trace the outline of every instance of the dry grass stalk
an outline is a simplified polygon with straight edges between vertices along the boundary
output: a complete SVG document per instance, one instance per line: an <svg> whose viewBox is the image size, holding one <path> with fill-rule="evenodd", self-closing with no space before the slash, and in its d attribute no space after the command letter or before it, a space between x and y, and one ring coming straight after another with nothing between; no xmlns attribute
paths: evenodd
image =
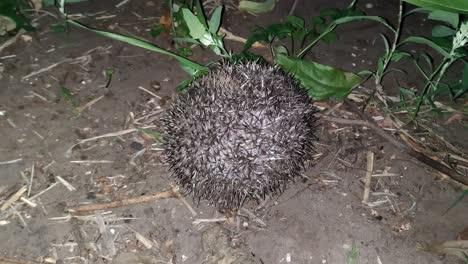
<svg viewBox="0 0 468 264"><path fill-rule="evenodd" d="M96 103L103 98L104 98L104 95L102 95L88 102L84 105L80 107L77 107L75 110L79 113L80 113L86 109L90 107Z"/></svg>
<svg viewBox="0 0 468 264"><path fill-rule="evenodd" d="M49 103L49 101L43 96L33 91L30 91L31 97L36 97L47 103Z"/></svg>
<svg viewBox="0 0 468 264"><path fill-rule="evenodd" d="M368 151L367 154L367 165L366 172L365 185L363 198L362 202L365 204L367 204L369 200L369 198L371 183L373 171L374 163L374 154L372 151Z"/></svg>
<svg viewBox="0 0 468 264"><path fill-rule="evenodd" d="M72 59L67 59L60 61L56 63L50 65L46 67L40 69L36 71L34 71L27 75L22 77L22 80L24 80L34 76L50 70L54 68L63 63L72 61Z"/></svg>
<svg viewBox="0 0 468 264"><path fill-rule="evenodd" d="M223 217L219 218L203 219L198 219L192 222L193 225L197 225L203 223L211 223L224 222L228 221L228 218L226 217Z"/></svg>
<svg viewBox="0 0 468 264"><path fill-rule="evenodd" d="M104 246L108 251L108 252L111 256L115 256L117 252L112 235L109 231L105 224L105 222L101 214L100 213L96 213L96 222L98 226L99 231L101 235L102 242Z"/></svg>
<svg viewBox="0 0 468 264"><path fill-rule="evenodd" d="M161 199L174 198L178 197L172 188L171 190L169 190L149 195L140 196L126 199L112 201L110 202L95 204L88 204L70 208L68 210L71 214L78 215L88 212L107 209L114 208L122 207L147 202Z"/></svg>
<svg viewBox="0 0 468 264"><path fill-rule="evenodd" d="M33 208L37 206L37 204L31 201L24 197L22 197L19 199L29 206Z"/></svg>
<svg viewBox="0 0 468 264"><path fill-rule="evenodd" d="M34 161L31 167L31 173L30 177L28 190L27 195L29 198L31 190L33 182L35 169L35 166Z"/></svg>
<svg viewBox="0 0 468 264"><path fill-rule="evenodd" d="M24 260L10 258L4 257L0 257L0 263L5 264L39 264L40 262Z"/></svg>
<svg viewBox="0 0 468 264"><path fill-rule="evenodd" d="M187 201L178 191L176 186L172 184L170 184L171 187L173 191L177 197L189 210L193 216L198 216L197 212L196 212L193 208Z"/></svg>
<svg viewBox="0 0 468 264"><path fill-rule="evenodd" d="M145 237L140 233L136 231L136 230L131 227L127 225L125 225L126 228L135 233L135 235L136 239L142 243L146 248L150 249L154 247L155 247L159 248L159 244L155 241L153 239L153 241Z"/></svg>
<svg viewBox="0 0 468 264"><path fill-rule="evenodd" d="M80 164L103 164L103 163L105 164L114 163L114 161L106 160L74 160L70 161L71 163Z"/></svg>
<svg viewBox="0 0 468 264"><path fill-rule="evenodd" d="M145 92L158 99L161 99L161 97L152 92L141 86L138 86L138 90L139 89Z"/></svg>
<svg viewBox="0 0 468 264"><path fill-rule="evenodd" d="M15 163L22 161L22 158L18 158L20 159L16 159L7 161L0 162L0 165L14 164Z"/></svg>
<svg viewBox="0 0 468 264"><path fill-rule="evenodd" d="M76 188L73 186L67 181L60 176L56 176L57 180L63 184L69 191L76 191Z"/></svg>
<svg viewBox="0 0 468 264"><path fill-rule="evenodd" d="M42 140L46 139L45 138L35 130L32 130L33 133Z"/></svg>
<svg viewBox="0 0 468 264"><path fill-rule="evenodd" d="M99 136L91 137L93 138L84 139L73 145L67 150L65 155L68 157L71 155L71 151L74 147L84 143L87 142L109 137L113 137L120 136L131 133L140 130L136 128L130 128L132 129L128 129L110 133L104 134ZM147 126L140 128L143 129L152 128L156 126L154 125L149 125L151 126Z"/></svg>
<svg viewBox="0 0 468 264"><path fill-rule="evenodd" d="M2 206L0 209L0 211L3 211L10 207L11 207L12 204L19 200L22 195L27 191L27 187L26 186L22 186L17 192L10 196Z"/></svg>

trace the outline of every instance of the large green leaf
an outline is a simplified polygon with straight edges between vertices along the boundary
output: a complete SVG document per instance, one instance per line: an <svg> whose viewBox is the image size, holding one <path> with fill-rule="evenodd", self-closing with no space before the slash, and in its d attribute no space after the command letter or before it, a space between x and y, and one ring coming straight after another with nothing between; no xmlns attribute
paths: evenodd
<svg viewBox="0 0 468 264"><path fill-rule="evenodd" d="M205 66L196 63L176 54L166 50L144 41L139 39L133 38L118 34L99 30L93 29L86 26L75 21L69 20L67 22L77 27L89 30L97 34L120 41L139 47L149 50L157 52L174 57L176 59L180 62L182 68L188 73L192 76L195 76L201 73L208 72L208 68Z"/></svg>
<svg viewBox="0 0 468 264"><path fill-rule="evenodd" d="M404 0L407 2L420 7L428 8L437 10L441 10L451 12L462 14L468 14L468 1L466 0Z"/></svg>
<svg viewBox="0 0 468 264"><path fill-rule="evenodd" d="M432 30L432 36L435 37L444 37L451 36L455 35L456 31L453 29L449 27L442 25L435 25Z"/></svg>
<svg viewBox="0 0 468 264"><path fill-rule="evenodd" d="M458 27L459 21L459 14L445 11L441 10L434 10L429 13L428 18L432 20L435 20L444 22L452 26L452 28L456 29Z"/></svg>
<svg viewBox="0 0 468 264"><path fill-rule="evenodd" d="M242 11L245 11L253 15L258 15L260 14L269 12L273 10L276 4L276 0L266 0L262 2L249 1L245 0L241 0L238 5L238 9Z"/></svg>
<svg viewBox="0 0 468 264"><path fill-rule="evenodd" d="M343 71L329 66L303 60L295 57L291 57L283 54L277 54L276 59L276 63L285 71L293 75L302 85L307 91L310 97L314 98L316 100L324 100L333 97L340 99L344 98L356 87L363 81L361 77L353 73Z"/></svg>
<svg viewBox="0 0 468 264"><path fill-rule="evenodd" d="M182 9L183 17L189 29L190 36L195 39L202 39L206 32L206 28L205 27L199 20L189 9L185 8Z"/></svg>

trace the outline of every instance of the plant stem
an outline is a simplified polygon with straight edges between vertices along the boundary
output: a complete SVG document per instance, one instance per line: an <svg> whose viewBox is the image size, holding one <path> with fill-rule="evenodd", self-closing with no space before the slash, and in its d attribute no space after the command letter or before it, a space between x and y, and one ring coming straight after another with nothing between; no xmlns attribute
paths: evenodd
<svg viewBox="0 0 468 264"><path fill-rule="evenodd" d="M431 86L437 87L432 82L433 79L439 74L439 75L436 81L437 85L439 83L443 75L443 74L442 70L445 68L444 72L448 67L444 66L451 64L451 59L445 58L442 62L437 68L430 76L427 82L424 87L423 92L420 96L415 112L411 120L415 119L417 116L419 112L425 97Z"/></svg>
<svg viewBox="0 0 468 264"><path fill-rule="evenodd" d="M306 47L297 55L297 58L301 58L302 59L309 50L320 40L326 35L331 32L335 29L337 25L335 23L331 23L323 32Z"/></svg>
<svg viewBox="0 0 468 264"><path fill-rule="evenodd" d="M403 1L400 0L399 5L399 10L397 27L395 32L395 36L392 45L388 54L386 54L383 66L382 71L381 73L377 72L376 76L375 81L376 88L379 93L383 94L383 88L381 83L386 69L388 66L395 52L398 45L398 41L400 37L400 32L402 27L403 15Z"/></svg>

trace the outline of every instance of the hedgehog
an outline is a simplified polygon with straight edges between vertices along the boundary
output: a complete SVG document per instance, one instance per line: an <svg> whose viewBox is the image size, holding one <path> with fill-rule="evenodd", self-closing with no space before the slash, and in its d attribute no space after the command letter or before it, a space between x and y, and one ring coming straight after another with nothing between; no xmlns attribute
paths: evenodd
<svg viewBox="0 0 468 264"><path fill-rule="evenodd" d="M306 92L293 77L281 71L278 67L255 61L235 63L224 61L211 68L210 72L197 79L182 93L175 98L167 109L162 119L164 129L163 136L165 160L168 165L171 177L186 193L190 193L197 203L204 199L221 211L236 211L248 200L259 203L267 197L278 195L284 191L289 183L301 175L307 161L312 159L316 139L316 108Z"/></svg>

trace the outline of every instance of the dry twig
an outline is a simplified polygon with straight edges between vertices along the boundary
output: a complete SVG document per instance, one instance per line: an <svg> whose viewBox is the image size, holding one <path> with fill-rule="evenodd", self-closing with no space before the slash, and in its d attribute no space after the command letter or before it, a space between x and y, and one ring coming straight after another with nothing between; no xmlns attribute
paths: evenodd
<svg viewBox="0 0 468 264"><path fill-rule="evenodd" d="M79 215L85 213L99 210L103 210L113 208L122 207L135 204L143 203L156 200L162 199L173 198L177 198L177 194L174 191L172 187L171 190L156 193L149 195L145 195L131 198L112 201L110 202L94 204L88 204L70 208L67 210L71 213L75 215Z"/></svg>
<svg viewBox="0 0 468 264"><path fill-rule="evenodd" d="M370 190L372 177L374 164L374 154L372 151L368 151L367 154L367 165L365 182L365 186L363 198L362 202L365 204L367 204L369 199Z"/></svg>

